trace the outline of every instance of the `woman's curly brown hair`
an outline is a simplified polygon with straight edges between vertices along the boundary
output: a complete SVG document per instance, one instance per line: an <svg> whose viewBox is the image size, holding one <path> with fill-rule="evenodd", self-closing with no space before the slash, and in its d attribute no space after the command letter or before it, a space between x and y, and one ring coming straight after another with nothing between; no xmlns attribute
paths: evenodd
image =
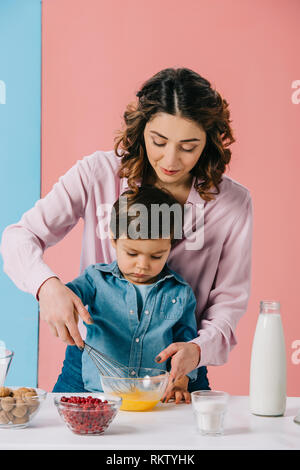
<svg viewBox="0 0 300 470"><path fill-rule="evenodd" d="M129 103L124 113L125 129L117 132L115 139L114 150L117 156L122 157L119 173L119 178L128 177L128 186L135 192L137 188L137 181L146 182L146 178L152 173L152 168L148 160L144 140L144 131L146 123L152 119L159 112L180 116L200 124L206 133L206 144L197 163L190 172L195 177L195 188L203 199L207 201L214 199L214 195L220 192L219 187L222 177L231 158L231 151L228 147L235 141L230 123L230 114L227 101L214 89L208 81L192 70L185 68L168 68L159 72L145 82L137 93L138 101ZM209 192L212 188L216 189L217 193ZM121 147L120 154L117 150Z"/></svg>

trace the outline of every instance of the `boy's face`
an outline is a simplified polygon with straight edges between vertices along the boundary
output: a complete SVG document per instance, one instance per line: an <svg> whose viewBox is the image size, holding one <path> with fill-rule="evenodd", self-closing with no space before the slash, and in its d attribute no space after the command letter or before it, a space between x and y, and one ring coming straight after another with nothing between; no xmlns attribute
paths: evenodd
<svg viewBox="0 0 300 470"><path fill-rule="evenodd" d="M129 281L135 284L149 284L155 282L155 279L162 270L167 260L171 247L171 239L144 239L134 240L122 237L117 240L111 239L112 244L116 250L118 266L124 277Z"/></svg>

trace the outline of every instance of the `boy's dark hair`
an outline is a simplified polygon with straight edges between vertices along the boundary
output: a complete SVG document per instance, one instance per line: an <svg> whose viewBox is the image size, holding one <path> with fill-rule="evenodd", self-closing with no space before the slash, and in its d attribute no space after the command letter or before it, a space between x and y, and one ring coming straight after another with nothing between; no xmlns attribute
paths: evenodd
<svg viewBox="0 0 300 470"><path fill-rule="evenodd" d="M143 185L139 187L137 192L130 190L123 192L117 201L113 205L111 213L110 228L114 239L118 239L123 235L131 239L149 239L170 238L172 245L176 243L178 239L183 239L183 206L167 190L158 188L151 185Z"/></svg>

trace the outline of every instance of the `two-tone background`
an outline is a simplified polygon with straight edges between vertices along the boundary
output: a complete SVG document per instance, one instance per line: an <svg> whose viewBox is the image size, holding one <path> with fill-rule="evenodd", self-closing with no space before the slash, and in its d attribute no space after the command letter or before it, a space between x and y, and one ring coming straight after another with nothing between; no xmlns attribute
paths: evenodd
<svg viewBox="0 0 300 470"><path fill-rule="evenodd" d="M237 345L230 354L229 362L225 366L209 367L209 379L213 388L226 390L233 394L248 395L251 347L261 299L272 299L281 301L286 345L289 396L298 396L300 391L300 305L299 290L300 268L299 240L300 106L300 37L299 30L300 0L188 0L184 2L171 0L110 0L0 0L0 233L8 225L19 220L22 214L48 193L54 184L76 161L97 150L112 150L115 131L121 126L124 109L144 81L165 67L187 67L193 69L211 81L230 104L236 143L232 146L233 156L228 175L250 189L253 198L254 222L252 290L248 310L237 326ZM7 379L9 385L37 385L51 391L61 368L66 345L51 335L47 325L38 319L38 303L30 294L20 291L4 273L0 256L0 338L16 353ZM76 227L56 246L46 250L44 259L65 283L78 276L83 224L81 220Z"/></svg>

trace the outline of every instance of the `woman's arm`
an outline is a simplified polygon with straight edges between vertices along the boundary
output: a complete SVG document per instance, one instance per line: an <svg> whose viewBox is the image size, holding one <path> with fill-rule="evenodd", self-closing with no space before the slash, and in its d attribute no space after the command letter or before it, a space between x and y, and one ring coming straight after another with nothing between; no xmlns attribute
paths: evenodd
<svg viewBox="0 0 300 470"><path fill-rule="evenodd" d="M233 222L230 230L224 243L213 286L210 292L206 308L202 316L198 337L190 341L201 348L201 358L197 367L205 365L222 365L227 362L229 353L236 343L235 330L238 322L246 311L250 294L252 245L253 214L252 201L249 195L238 216Z"/></svg>
<svg viewBox="0 0 300 470"><path fill-rule="evenodd" d="M202 316L200 327L198 331L198 336L187 343L174 343L158 354L161 362L172 356L172 373L174 377L182 376L194 368L206 365L221 365L227 362L230 351L236 343L235 329L239 320L246 311L250 293L253 215L251 196L249 194L240 212L233 222L225 240L213 286L210 292L206 309Z"/></svg>
<svg viewBox="0 0 300 470"><path fill-rule="evenodd" d="M192 289L190 286L187 286L187 296L182 315L180 319L176 323L173 328L173 343L186 343L194 339L197 334L197 328L195 315L196 303L196 299ZM197 379L197 370L192 370L184 373L183 375L186 375L193 381ZM197 365L198 361L194 367L198 366ZM171 363L172 366L172 360Z"/></svg>
<svg viewBox="0 0 300 470"><path fill-rule="evenodd" d="M173 345L176 344L178 348L181 345L185 346L188 342L196 336L197 332L196 321L195 317L196 299L191 287L187 285L187 294L182 316L180 318L173 327ZM182 374L179 367L176 369L173 364L175 357L174 355L171 361L171 370L169 384L161 400L163 402L168 402L168 400L174 398L177 405L183 399L186 403L190 403L190 394L188 391L188 385L190 380L194 382L197 378L197 369L187 371ZM184 368L184 357L182 360L178 361L178 365ZM194 368L199 361L198 357L194 363ZM190 361L188 365L192 367L192 363ZM173 383L173 378L177 378ZM189 346L191 349L195 349L193 347Z"/></svg>
<svg viewBox="0 0 300 470"><path fill-rule="evenodd" d="M69 344L82 347L83 342L78 329L77 320L78 314L85 322L90 323L90 316L78 296L65 286L51 269L43 260L44 251L64 238L67 234L77 223L80 217L84 216L88 195L89 188L93 180L95 158L94 153L77 162L65 175L61 176L50 192L43 198L36 202L33 208L24 213L20 221L7 227L2 234L1 252L4 262L3 270L20 289L33 294L40 303L40 318L47 322L53 334Z"/></svg>
<svg viewBox="0 0 300 470"><path fill-rule="evenodd" d="M43 260L43 254L46 249L54 245L66 236L69 231L75 226L84 213L88 195L88 189L92 179L94 159L92 154L77 162L65 175L61 176L50 192L43 198L37 201L34 207L24 213L19 222L8 226L3 232L0 248L4 263L3 267L4 271L21 290L33 294L37 299L37 293L44 281L52 277L58 277Z"/></svg>

